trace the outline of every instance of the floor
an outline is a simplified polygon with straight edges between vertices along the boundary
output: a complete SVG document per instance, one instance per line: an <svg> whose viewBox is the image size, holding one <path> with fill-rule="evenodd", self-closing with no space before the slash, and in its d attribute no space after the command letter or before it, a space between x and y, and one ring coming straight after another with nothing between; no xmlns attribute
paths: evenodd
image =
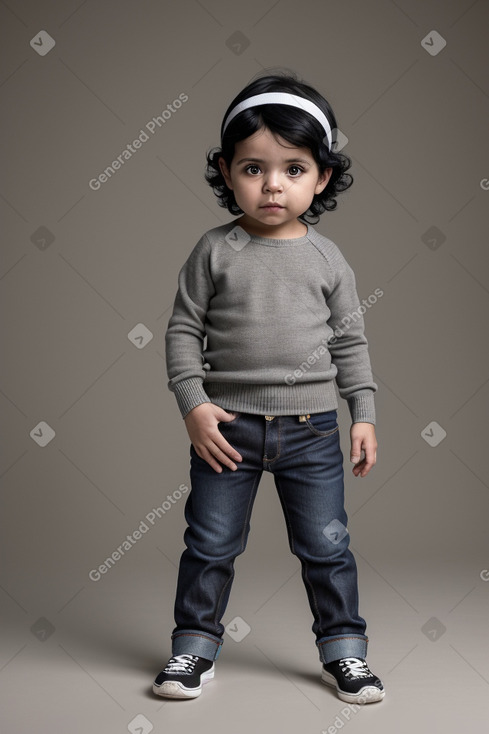
<svg viewBox="0 0 489 734"><path fill-rule="evenodd" d="M224 623L242 631L233 639L227 632L214 679L206 685L200 698L187 701L169 701L152 695L151 682L167 658L175 566L167 562L163 587L154 583L162 568L161 557L142 563L137 553L107 575L103 585L87 586L71 605L36 620L28 631L21 613L9 615L9 631L2 646L1 690L3 730L12 733L66 731L72 734L134 732L186 732L247 734L256 730L274 734L335 734L340 730L395 734L441 730L448 734L464 731L489 731L488 688L487 584L483 572L476 577L472 563L457 566L412 565L392 558L381 574L364 560L360 549L353 547L359 568L361 612L368 622L370 668L383 680L387 692L384 701L357 708L339 701L332 689L320 683L320 667L310 627L312 622L295 557L290 556L285 566L257 567L253 550L238 559L235 585ZM283 583L270 585L270 577L283 574Z"/></svg>

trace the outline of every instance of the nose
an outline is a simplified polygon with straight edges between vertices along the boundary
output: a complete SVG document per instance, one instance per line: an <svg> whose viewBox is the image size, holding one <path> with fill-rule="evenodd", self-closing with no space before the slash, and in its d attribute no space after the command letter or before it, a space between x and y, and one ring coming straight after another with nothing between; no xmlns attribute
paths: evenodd
<svg viewBox="0 0 489 734"><path fill-rule="evenodd" d="M281 181L279 173L274 171L270 171L267 175L264 183L264 187L265 191L274 192L279 192L283 190L283 185Z"/></svg>

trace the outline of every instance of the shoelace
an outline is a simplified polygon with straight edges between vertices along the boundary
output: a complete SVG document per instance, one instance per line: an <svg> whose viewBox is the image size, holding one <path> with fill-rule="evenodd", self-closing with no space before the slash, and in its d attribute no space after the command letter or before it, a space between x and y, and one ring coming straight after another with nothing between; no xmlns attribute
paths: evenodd
<svg viewBox="0 0 489 734"><path fill-rule="evenodd" d="M189 674L193 673L198 657L187 654L173 656L169 661L164 672L169 673Z"/></svg>
<svg viewBox="0 0 489 734"><path fill-rule="evenodd" d="M372 677L373 675L366 663L366 661L358 658L342 658L339 662L342 671L348 679L359 677L361 678L368 677Z"/></svg>

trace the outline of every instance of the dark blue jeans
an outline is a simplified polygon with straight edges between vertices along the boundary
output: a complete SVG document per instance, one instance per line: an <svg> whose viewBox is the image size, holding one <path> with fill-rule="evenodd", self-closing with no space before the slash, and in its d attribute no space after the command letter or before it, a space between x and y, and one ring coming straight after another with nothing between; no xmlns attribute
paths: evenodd
<svg viewBox="0 0 489 734"><path fill-rule="evenodd" d="M175 605L175 628L172 635L172 654L191 653L212 660L217 658L223 643L224 626L220 623L225 612L234 576L235 557L245 550L254 500L263 470L272 472L285 519L291 551L300 559L303 579L314 621L312 626L321 661L325 663L344 657L366 657L368 639L365 634L366 622L358 613L357 570L355 560L348 546L347 516L344 507L344 472L336 410L304 416L267 416L239 412L233 421L218 423L223 437L244 457L235 472L225 467L219 474L199 457L191 444L191 490L186 502L185 515L188 525L184 537L186 548L181 556Z"/></svg>

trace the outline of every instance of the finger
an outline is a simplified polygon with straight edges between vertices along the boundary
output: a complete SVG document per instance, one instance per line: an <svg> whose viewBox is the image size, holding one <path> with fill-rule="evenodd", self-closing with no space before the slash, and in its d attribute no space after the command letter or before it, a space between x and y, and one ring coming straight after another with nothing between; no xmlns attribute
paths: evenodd
<svg viewBox="0 0 489 734"><path fill-rule="evenodd" d="M224 454L228 457L230 457L236 461L241 461L242 457L236 449L229 444L220 432L214 437L214 442L218 449Z"/></svg>
<svg viewBox="0 0 489 734"><path fill-rule="evenodd" d="M229 468L234 471L238 468L236 465L228 455L215 443L208 447L207 447L210 453L221 463Z"/></svg>
<svg viewBox="0 0 489 734"><path fill-rule="evenodd" d="M375 461L370 461L366 460L362 471L362 476L366 476L368 474L375 464Z"/></svg>
<svg viewBox="0 0 489 734"><path fill-rule="evenodd" d="M236 419L236 414L232 412L228 412L230 413L224 411L224 412L219 414L221 417L218 418L219 422L230 422Z"/></svg>
<svg viewBox="0 0 489 734"><path fill-rule="evenodd" d="M355 475L356 476L364 476L364 471L366 464L366 459L364 458L356 464L353 468L352 471Z"/></svg>
<svg viewBox="0 0 489 734"><path fill-rule="evenodd" d="M350 458L351 463L357 464L360 461L361 457L361 453L360 449L352 449L351 455Z"/></svg>
<svg viewBox="0 0 489 734"><path fill-rule="evenodd" d="M200 458L207 462L211 468L215 470L218 474L222 472L222 468L220 464L216 461L211 453L204 447L200 450L195 447L196 451Z"/></svg>
<svg viewBox="0 0 489 734"><path fill-rule="evenodd" d="M362 445L360 439L355 439L352 443L350 455L350 459L351 463L358 463L362 457Z"/></svg>
<svg viewBox="0 0 489 734"><path fill-rule="evenodd" d="M365 459L366 465L369 471L375 464L376 462L376 451L367 449Z"/></svg>

